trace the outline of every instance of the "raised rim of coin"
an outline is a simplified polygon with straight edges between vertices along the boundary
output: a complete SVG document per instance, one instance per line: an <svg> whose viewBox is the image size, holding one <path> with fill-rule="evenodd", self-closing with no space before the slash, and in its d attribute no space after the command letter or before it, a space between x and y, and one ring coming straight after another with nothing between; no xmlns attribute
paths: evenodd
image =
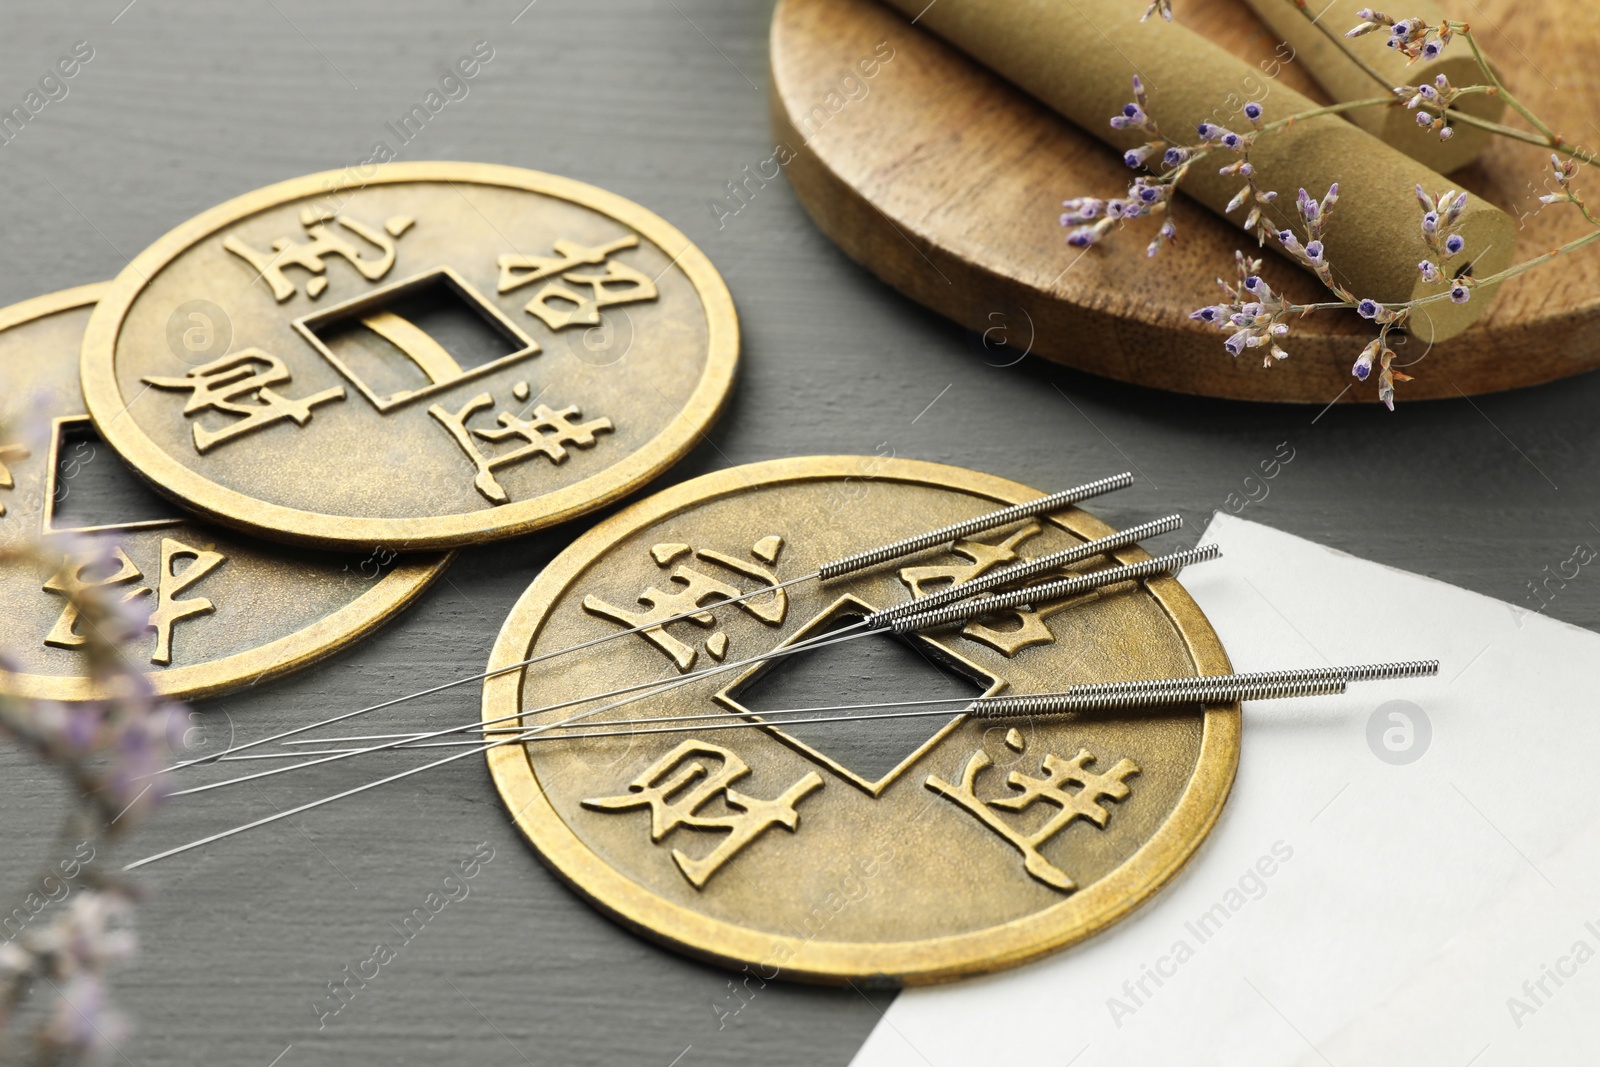
<svg viewBox="0 0 1600 1067"><path fill-rule="evenodd" d="M382 544L404 549L446 548L527 534L611 504L658 476L689 452L718 417L730 393L738 359L739 330L731 294L707 256L678 229L642 205L587 183L519 167L465 162L385 163L374 178L361 181L345 170L320 172L276 183L242 195L199 214L161 237L132 260L111 283L91 320L82 349L81 372L89 414L105 440L158 491L211 520L274 540L325 547ZM591 477L551 493L494 508L446 516L383 518L326 515L268 503L218 484L173 459L146 436L133 419L119 418L126 409L115 375L115 350L126 313L150 279L194 244L242 218L299 197L409 181L478 184L520 189L577 203L612 216L659 246L688 277L701 299L707 321L707 360L703 373L679 415L642 448Z"/></svg>
<svg viewBox="0 0 1600 1067"><path fill-rule="evenodd" d="M489 770L506 809L547 867L599 909L628 928L697 958L733 968L783 957L782 975L795 980L837 985L856 978L889 977L906 984L935 983L1018 965L1089 937L1119 921L1155 894L1189 859L1211 831L1230 792L1238 764L1241 730L1239 703L1206 705L1197 765L1167 821L1119 869L1058 903L1019 920L955 936L900 942L825 942L752 929L716 919L663 899L610 866L579 838L546 798L524 745L502 745L486 752ZM775 460L714 472L659 492L598 524L547 565L514 606L497 639L486 670L507 670L485 681L482 719L493 722L518 711L523 671L508 669L527 657L549 611L576 578L616 542L675 513L761 485L860 475L861 456L824 456ZM905 459L876 460L873 477L957 489L1005 505L1039 497L1040 491L999 477L948 465ZM1183 638L1201 674L1222 674L1232 670L1220 640L1197 604L1175 578L1161 576L1144 582ZM1115 531L1086 512L1076 509L1048 520L1087 540ZM1150 558L1137 548L1117 552L1127 563Z"/></svg>
<svg viewBox="0 0 1600 1067"><path fill-rule="evenodd" d="M390 572L359 597L337 611L296 632L259 647L205 663L152 672L146 675L157 693L182 699L198 699L281 677L328 658L381 627L422 594L444 573L455 554L446 552L400 558ZM19 698L68 701L87 701L107 698L110 694L88 677L43 675L0 671L0 693ZM100 282L48 294L0 308L0 332L39 318L102 301L111 283Z"/></svg>

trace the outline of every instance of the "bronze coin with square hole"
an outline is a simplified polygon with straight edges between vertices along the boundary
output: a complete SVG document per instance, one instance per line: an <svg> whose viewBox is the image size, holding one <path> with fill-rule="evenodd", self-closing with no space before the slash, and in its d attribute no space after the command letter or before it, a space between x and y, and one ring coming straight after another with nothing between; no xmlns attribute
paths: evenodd
<svg viewBox="0 0 1600 1067"><path fill-rule="evenodd" d="M492 748L488 765L508 810L545 862L591 902L626 925L682 951L739 969L753 989L766 980L931 982L1013 965L1092 935L1135 909L1183 865L1216 820L1232 782L1240 746L1238 704L1013 721L975 720L962 709L975 695L1042 693L1081 683L1228 672L1228 659L1201 611L1173 577L1020 608L905 639L850 626L870 611L1113 531L1081 509L1022 522L832 581L788 583L832 559L1041 495L1015 482L953 467L874 456L782 459L705 475L633 505L582 536L541 573L505 622L489 664L482 716L509 731L594 711L559 737ZM616 639L518 670L520 661L610 635ZM654 680L663 684L600 700L584 698ZM651 726L649 719L703 715L701 721ZM1150 558L1136 547L1115 553L1121 563Z"/></svg>
<svg viewBox="0 0 1600 1067"><path fill-rule="evenodd" d="M301 550L264 543L197 520L147 488L100 439L82 408L77 356L87 322L104 285L90 285L0 309L0 559L0 693L44 699L88 701L105 695L89 674L87 625L71 599L86 586L100 586L126 603L135 624L148 617L146 627L120 650L163 693L182 698L202 697L268 680L322 659L376 628L421 594L446 567L449 557L441 553L402 555L386 545L344 554ZM212 331L206 308L186 309L182 330Z"/></svg>
<svg viewBox="0 0 1600 1067"><path fill-rule="evenodd" d="M409 163L314 175L260 189L203 213L160 239L119 274L95 313L83 347L82 372L89 412L104 439L152 486L190 511L269 539L324 547L440 548L523 534L611 503L661 473L692 447L719 413L731 384L738 351L737 322L727 287L705 256L676 229L643 207L592 186L528 170L471 163Z"/></svg>

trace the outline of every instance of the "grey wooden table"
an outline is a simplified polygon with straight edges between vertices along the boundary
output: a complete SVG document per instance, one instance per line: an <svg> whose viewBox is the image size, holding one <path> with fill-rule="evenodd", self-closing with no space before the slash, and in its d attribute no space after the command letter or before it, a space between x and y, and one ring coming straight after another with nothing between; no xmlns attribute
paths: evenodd
<svg viewBox="0 0 1600 1067"><path fill-rule="evenodd" d="M75 41L90 41L94 58L0 153L0 303L107 277L166 229L223 199L282 178L357 162L479 40L494 48L484 72L400 151L401 158L478 160L544 169L601 185L650 206L697 241L729 280L743 320L744 365L730 409L712 434L663 484L733 464L799 454L876 450L981 468L1050 490L1113 470L1135 469L1138 483L1095 509L1115 524L1178 508L1190 519L1189 539L1283 440L1296 457L1244 517L1533 608L1527 585L1600 536L1600 377L1475 400L1382 409L1280 409L1186 399L1118 386L993 350L886 289L819 236L781 179L760 187L731 215L725 186L773 155L764 100L768 4L702 0L494 0L321 4L305 0L97 0L76 4L8 0L0 17L0 105L9 110ZM846 1063L878 1020L887 995L773 984L719 1029L727 976L648 945L599 916L549 876L510 827L480 761L468 761L149 869L140 954L116 990L138 1028L120 1047L128 1064L231 1063L736 1064ZM582 524L470 553L410 613L354 650L289 681L206 705L207 741L245 738L479 670L507 609ZM349 780L332 768L172 805L125 849L138 855L332 791ZM464 900L450 905L321 1030L313 1004L404 917L483 841L495 851ZM48 852L57 795L48 772L0 748L0 871L27 871ZM1557 592L1549 614L1600 629L1600 580L1586 571ZM442 724L474 715L478 693L470 686L413 705L388 722Z"/></svg>

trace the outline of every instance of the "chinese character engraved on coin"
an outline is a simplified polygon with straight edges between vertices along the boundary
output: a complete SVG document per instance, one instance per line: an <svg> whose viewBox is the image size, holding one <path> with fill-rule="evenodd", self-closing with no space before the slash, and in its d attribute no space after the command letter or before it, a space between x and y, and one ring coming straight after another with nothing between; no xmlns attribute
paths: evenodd
<svg viewBox="0 0 1600 1067"><path fill-rule="evenodd" d="M502 294L559 275L559 281L549 281L526 303L524 311L538 318L554 332L576 325L596 326L601 323L600 309L610 306L656 300L660 294L652 278L623 262L609 258L613 252L638 246L638 236L631 234L598 247L589 247L561 238L552 243L556 255L550 257L504 254L496 261L499 271L498 292ZM597 274L571 269L586 265L605 265L605 273ZM588 295L577 292L571 286L588 287ZM572 306L567 310L551 301Z"/></svg>
<svg viewBox="0 0 1600 1067"><path fill-rule="evenodd" d="M276 301L283 304L299 291L284 273L284 267L299 267L314 275L307 283L306 295L315 301L329 285L324 257L331 255L342 257L368 281L381 280L395 264L398 240L415 222L408 216L392 216L380 229L353 217L308 206L300 212L300 221L310 240L298 243L292 236L279 237L272 242L273 252L262 252L246 244L235 234L223 239L222 247L245 261L270 288ZM330 221L378 249L380 254L375 258L364 256L362 247L329 228Z"/></svg>
<svg viewBox="0 0 1600 1067"><path fill-rule="evenodd" d="M30 458L30 452L25 446L19 445L0 445L0 489L14 489L14 477L6 462ZM4 502L0 500L0 517L5 517L6 509Z"/></svg>
<svg viewBox="0 0 1600 1067"><path fill-rule="evenodd" d="M292 375L282 360L254 347L195 368L182 377L145 376L144 383L164 390L188 390L191 394L182 411L188 417L214 409L241 417L217 431L197 421L191 425L195 450L202 454L239 436L289 419L302 428L313 416L313 407L346 399L344 387L331 387L301 399L286 397L271 387L289 382Z"/></svg>
<svg viewBox="0 0 1600 1067"><path fill-rule="evenodd" d="M504 410L497 414L498 429L469 428L465 422L476 413L495 404L493 396L486 392L474 397L454 413L437 404L431 405L427 412L442 425L477 469L473 485L484 497L496 504L510 503L510 496L494 476L495 469L522 463L536 454L543 454L552 464L561 465L569 456L566 444L586 449L595 447L597 434L613 432L614 424L604 416L579 425L570 420L581 416L580 409L573 405L558 411L540 403L534 410L534 419L526 420ZM526 442L519 447L492 457L486 456L473 441L474 436L497 443L515 436ZM519 383L515 393L526 395L525 383Z"/></svg>
<svg viewBox="0 0 1600 1067"><path fill-rule="evenodd" d="M161 560L157 577L156 604L148 618L148 627L156 632L157 640L150 662L162 666L171 665L173 628L179 621L216 611L212 601L203 597L180 600L176 598L226 561L221 553L194 548L170 537L161 539ZM143 579L144 574L121 546L115 546L111 556L117 567L111 574L94 580L86 575L103 561L93 558L64 557L61 566L42 588L63 597L68 601L43 643L54 648L73 649L82 647L88 638L76 631L80 616L77 601L79 594L91 588L126 585ZM141 585L124 593L123 602L151 594L151 589ZM176 568L179 561L188 561L181 571Z"/></svg>
<svg viewBox="0 0 1600 1067"><path fill-rule="evenodd" d="M676 847L671 854L681 872L696 889L703 889L708 880L728 861L773 826L782 825L792 833L799 827L798 802L825 785L820 774L810 771L775 798L762 800L731 789L732 783L750 774L750 767L734 751L715 744L688 740L635 777L623 795L583 799L583 807L599 811L624 811L645 807L650 808L650 840L656 844L679 827L727 834L707 855L695 860ZM724 815L700 814L719 797L730 811ZM712 772L702 759L716 760L719 766Z"/></svg>
<svg viewBox="0 0 1600 1067"><path fill-rule="evenodd" d="M1042 527L1031 520L1012 534L992 543L971 539L961 539L950 546L950 552L968 562L908 567L899 570L899 578L913 596L920 596L934 588L968 581L999 567L1027 560L1017 549L1023 542L1040 534ZM993 620L975 619L966 623L960 632L963 636L992 648L1008 658L1029 647L1053 644L1055 639L1044 620L1082 599L1098 595L1092 592L1078 597L1071 597L1045 604L1026 605L1008 609ZM1036 581L1066 575L1066 570L1035 576Z"/></svg>
<svg viewBox="0 0 1600 1067"><path fill-rule="evenodd" d="M923 784L975 817L1023 854L1025 870L1040 882L1067 893L1078 888L1074 880L1039 852L1039 848L1078 819L1084 819L1104 830L1111 814L1099 802L1126 800L1131 790L1124 779L1140 772L1137 765L1124 757L1103 775L1085 768L1097 758L1082 747L1070 760L1047 752L1042 761L1043 778L1012 771L1005 782L1014 792L988 801L978 797L976 789L978 775L993 764L988 754L980 749L969 758L958 787L933 774ZM1057 810L1033 832L1026 834L1001 817L996 811L1023 812L1039 802L1054 806ZM1024 744L1015 730L1007 739L1007 745L1020 752Z"/></svg>
<svg viewBox="0 0 1600 1067"><path fill-rule="evenodd" d="M636 599L649 610L641 612L628 611L591 594L584 597L583 608L589 613L609 619L628 629L647 627L638 634L673 659L680 673L687 673L697 660L698 650L667 632L663 625L650 625L720 601L735 600L740 609L769 626L780 626L786 618L789 600L786 589L774 589L769 599L759 602L737 599L745 595L744 590L688 565L679 564L669 577L672 584L681 587L670 593L651 585ZM761 586L777 585L779 579L772 570L713 549L695 549L686 543L655 544L650 551L658 566L665 568L686 555L720 566L755 580ZM772 534L759 539L748 551L754 559L774 565L785 543L781 537ZM727 655L728 636L719 628L706 639L706 651L719 662ZM684 619L706 629L716 626L715 616L708 611Z"/></svg>

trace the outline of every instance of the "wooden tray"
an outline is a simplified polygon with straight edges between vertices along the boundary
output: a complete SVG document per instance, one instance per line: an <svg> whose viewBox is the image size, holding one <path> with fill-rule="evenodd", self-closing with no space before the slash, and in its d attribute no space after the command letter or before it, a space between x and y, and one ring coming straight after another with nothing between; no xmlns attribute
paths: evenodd
<svg viewBox="0 0 1600 1067"><path fill-rule="evenodd" d="M779 0L771 29L771 117L778 153L799 199L823 231L850 256L904 294L988 337L1001 359L1026 351L1093 373L1156 388L1215 397L1319 404L1376 400L1376 378L1358 384L1349 369L1371 332L1353 313L1322 313L1298 322L1285 345L1292 357L1268 369L1250 352L1236 360L1222 348L1223 334L1192 324L1187 313L1219 298L1213 278L1233 275L1234 249L1255 249L1245 234L1189 200L1175 205L1181 240L1150 261L1144 251L1154 228L1147 219L1085 253L1067 246L1057 221L1061 200L1078 195L1119 196L1132 174L1103 144L876 0ZM1397 350L1415 380L1397 387L1398 400L1450 397L1530 385L1600 367L1600 257L1590 249L1503 285L1491 308L1469 331L1443 345ZM1470 19L1507 85L1572 141L1600 146L1600 5L1572 0L1462 0L1448 9ZM1538 148L1498 139L1480 161L1452 175L1452 181L1519 216L1518 261L1583 234L1586 225L1573 207L1539 204L1549 161ZM1270 71L1278 42L1238 0L1176 0L1178 19ZM1324 298L1314 279L1269 250L1264 274L1299 302ZM1314 99L1326 99L1300 66L1289 62L1276 76Z"/></svg>

